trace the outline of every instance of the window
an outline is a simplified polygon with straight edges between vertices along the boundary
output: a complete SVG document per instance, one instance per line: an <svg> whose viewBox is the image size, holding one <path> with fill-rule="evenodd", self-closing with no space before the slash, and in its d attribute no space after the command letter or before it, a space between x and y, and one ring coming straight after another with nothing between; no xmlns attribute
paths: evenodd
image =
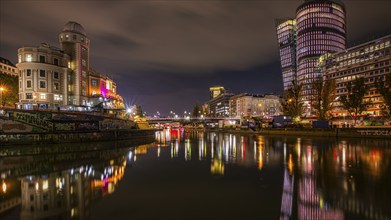
<svg viewBox="0 0 391 220"><path fill-rule="evenodd" d="M59 65L59 60L56 58L53 59L53 64L55 65Z"/></svg>
<svg viewBox="0 0 391 220"><path fill-rule="evenodd" d="M41 55L39 57L39 62L41 63L45 63L46 61L46 57Z"/></svg>
<svg viewBox="0 0 391 220"><path fill-rule="evenodd" d="M21 63L22 61L22 56L20 55L18 55L18 62Z"/></svg>
<svg viewBox="0 0 391 220"><path fill-rule="evenodd" d="M42 100L46 100L46 94L40 94L40 99Z"/></svg>
<svg viewBox="0 0 391 220"><path fill-rule="evenodd" d="M26 99L32 99L33 98L32 93L26 93Z"/></svg>
<svg viewBox="0 0 391 220"><path fill-rule="evenodd" d="M82 65L85 66L86 66L86 60L82 59Z"/></svg>
<svg viewBox="0 0 391 220"><path fill-rule="evenodd" d="M32 62L32 55L30 54L26 54L25 58L26 60L26 62Z"/></svg>
<svg viewBox="0 0 391 220"><path fill-rule="evenodd" d="M54 72L54 75L53 75L55 79L59 79L59 73L58 72Z"/></svg>
<svg viewBox="0 0 391 220"><path fill-rule="evenodd" d="M26 72L26 76L30 77L31 75L31 69L27 69Z"/></svg>
<svg viewBox="0 0 391 220"><path fill-rule="evenodd" d="M63 100L63 96L61 95L59 95L55 94L54 96L54 100L57 101L62 101Z"/></svg>
<svg viewBox="0 0 391 220"><path fill-rule="evenodd" d="M59 90L59 83L54 83L54 90Z"/></svg>
<svg viewBox="0 0 391 220"><path fill-rule="evenodd" d="M46 88L46 82L44 81L40 81L40 88Z"/></svg>
<svg viewBox="0 0 391 220"><path fill-rule="evenodd" d="M30 80L26 81L26 86L27 88L31 88L32 86L32 82L33 81Z"/></svg>
<svg viewBox="0 0 391 220"><path fill-rule="evenodd" d="M96 80L92 80L91 82L92 86L97 86L97 81Z"/></svg>
<svg viewBox="0 0 391 220"><path fill-rule="evenodd" d="M40 70L39 75L41 77L46 77L46 73L45 70Z"/></svg>

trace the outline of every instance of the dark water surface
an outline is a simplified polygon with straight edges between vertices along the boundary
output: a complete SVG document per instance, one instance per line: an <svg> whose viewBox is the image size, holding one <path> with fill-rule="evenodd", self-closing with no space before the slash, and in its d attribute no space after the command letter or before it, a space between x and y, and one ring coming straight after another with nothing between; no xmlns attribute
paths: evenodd
<svg viewBox="0 0 391 220"><path fill-rule="evenodd" d="M181 130L167 130L156 133L156 142L137 146L130 141L55 145L34 147L24 146L0 148L0 170L1 174L0 207L5 207L13 203L15 207L0 214L0 219L391 219L391 140L382 139L337 139L305 138L233 134L196 131L188 132Z"/></svg>

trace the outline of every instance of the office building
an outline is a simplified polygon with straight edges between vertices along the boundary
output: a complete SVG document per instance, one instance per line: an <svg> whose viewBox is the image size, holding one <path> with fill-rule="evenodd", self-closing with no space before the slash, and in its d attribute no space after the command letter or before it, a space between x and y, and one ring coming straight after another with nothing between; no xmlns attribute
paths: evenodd
<svg viewBox="0 0 391 220"><path fill-rule="evenodd" d="M282 20L277 22L277 36L279 49L281 68L283 81L283 85L284 91L290 89L288 88L292 85L292 81L296 80L296 19L289 19L287 20Z"/></svg>
<svg viewBox="0 0 391 220"><path fill-rule="evenodd" d="M334 104L333 114L336 116L348 115L346 111L338 101L339 96L348 94L347 85L348 84L357 78L363 77L365 79L365 83L369 88L368 92L365 96L363 100L369 104L367 111L363 114L378 116L382 114L381 107L384 103L383 97L378 92L375 85L376 80L385 80L386 75L391 74L391 35L388 35L350 48L349 48L342 52L333 54L327 54L320 59L320 67L325 80L335 80L336 84L336 93L337 99Z"/></svg>

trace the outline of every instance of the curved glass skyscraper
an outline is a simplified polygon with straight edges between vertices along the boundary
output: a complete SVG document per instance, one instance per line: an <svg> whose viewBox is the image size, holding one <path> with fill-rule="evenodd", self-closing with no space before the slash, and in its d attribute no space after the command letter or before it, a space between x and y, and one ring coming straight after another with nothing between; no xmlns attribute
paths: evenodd
<svg viewBox="0 0 391 220"><path fill-rule="evenodd" d="M329 52L333 53L345 51L346 35L345 17L346 13L344 4L339 0L306 0L303 4L299 6L296 12L296 17L297 33L296 40L297 76L297 82L303 84L302 100L307 109L311 109L311 101L314 93L311 87L312 82L321 75L317 70L319 56Z"/></svg>

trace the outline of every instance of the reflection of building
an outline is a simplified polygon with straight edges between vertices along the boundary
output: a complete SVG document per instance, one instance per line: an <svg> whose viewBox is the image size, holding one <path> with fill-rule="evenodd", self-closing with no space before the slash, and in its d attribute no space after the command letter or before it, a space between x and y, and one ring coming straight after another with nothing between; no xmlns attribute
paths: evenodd
<svg viewBox="0 0 391 220"><path fill-rule="evenodd" d="M285 91L292 85L292 81L296 80L296 20L292 19L287 20L283 20L277 24L277 35L281 65L282 76L283 80L283 85Z"/></svg>
<svg viewBox="0 0 391 220"><path fill-rule="evenodd" d="M6 74L16 76L18 75L18 73L17 69L13 63L6 59L2 57L0 57L0 74Z"/></svg>
<svg viewBox="0 0 391 220"><path fill-rule="evenodd" d="M21 219L43 219L47 218L68 219L68 218L89 219L91 204L91 193L90 178L81 167L79 171L71 170L64 171L59 174L57 173L52 173L48 175L28 176L21 179L22 202Z"/></svg>
<svg viewBox="0 0 391 220"><path fill-rule="evenodd" d="M320 64L321 64L324 79L329 80L335 80L336 84L336 97L347 94L347 85L354 80L363 77L365 80L365 84L370 88L364 99L365 101L369 103L369 107L366 112L366 113L374 115L381 115L381 107L384 103L383 99L376 89L375 84L376 80L384 80L387 74L391 74L391 35L387 35L387 36L349 48L346 51L322 57ZM339 102L337 101L333 112L337 115L347 114L346 113Z"/></svg>

